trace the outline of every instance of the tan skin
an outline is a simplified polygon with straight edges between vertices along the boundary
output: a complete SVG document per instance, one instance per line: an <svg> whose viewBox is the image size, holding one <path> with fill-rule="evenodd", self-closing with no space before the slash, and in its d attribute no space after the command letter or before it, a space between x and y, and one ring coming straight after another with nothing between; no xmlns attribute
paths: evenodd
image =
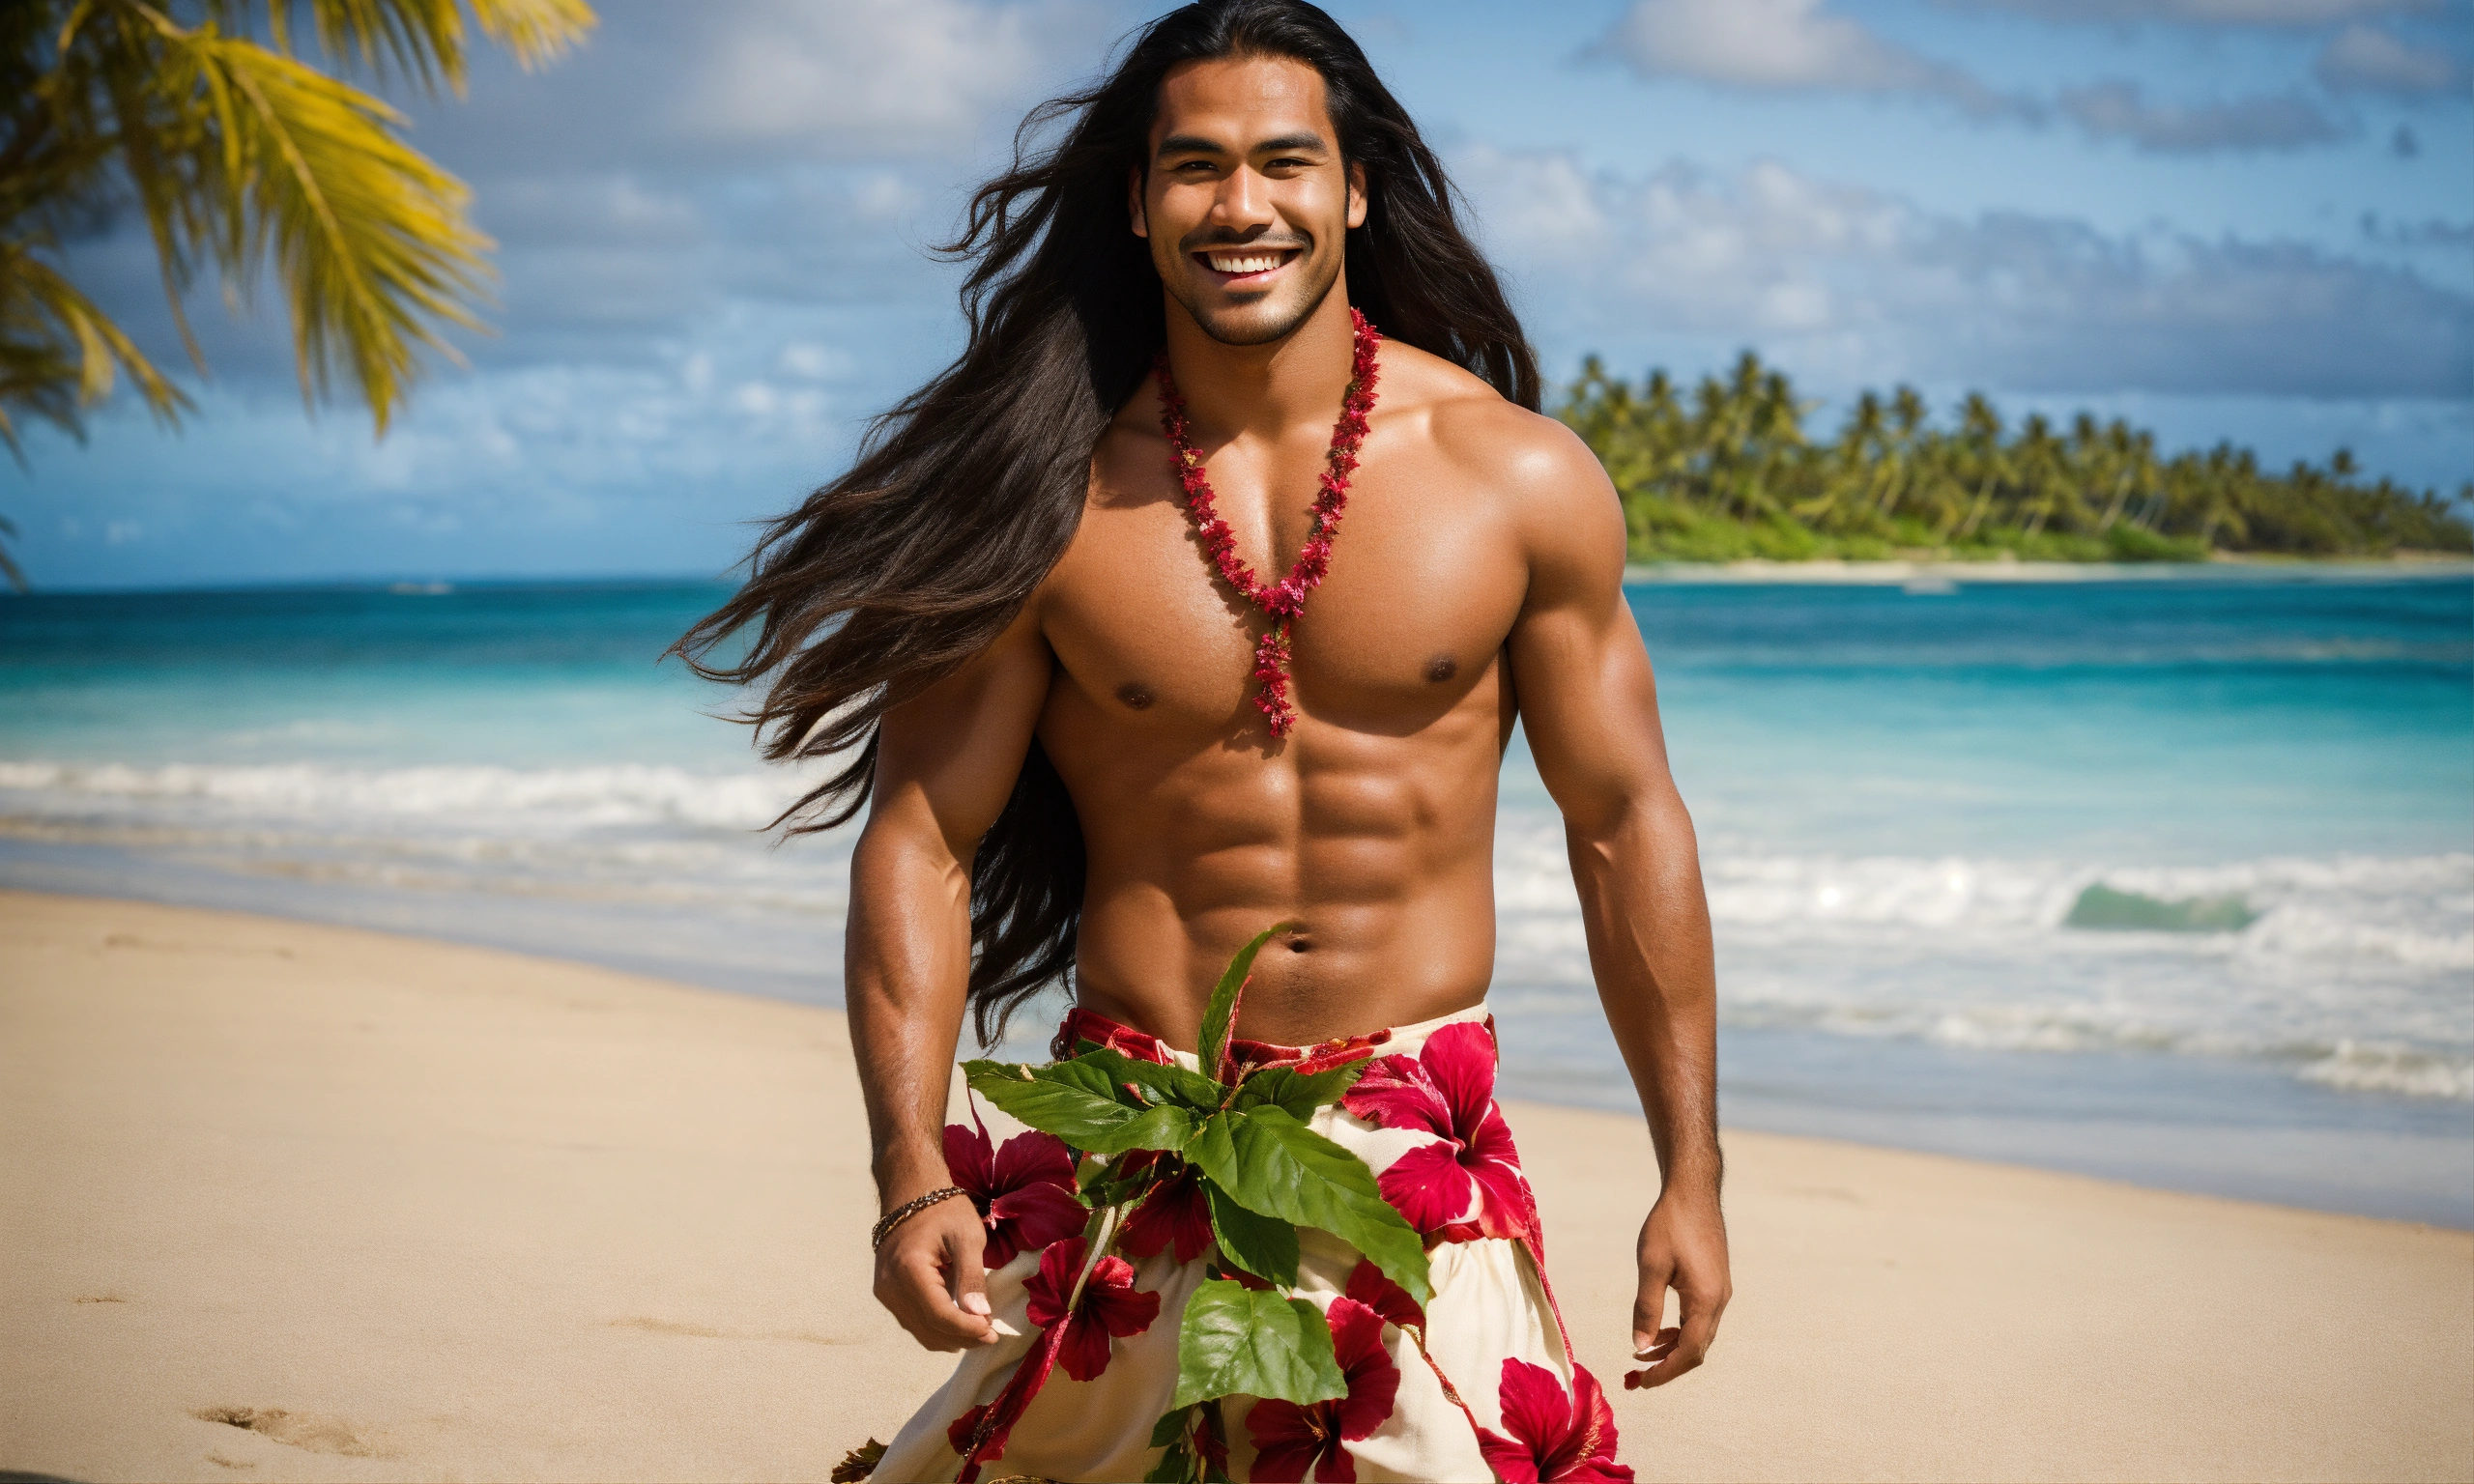
<svg viewBox="0 0 2474 1484"><path fill-rule="evenodd" d="M1251 652L1264 619L1214 575L1194 537L1149 385L1123 407L1094 451L1090 500L1071 547L1006 633L962 671L885 717L873 810L853 856L847 990L885 1210L951 1184L939 1144L969 962L968 861L1003 806L1034 735L1062 775L1081 818L1089 867L1075 980L1080 1004L1190 1048L1216 976L1245 940L1275 922L1296 924L1258 958L1240 1022L1245 1036L1292 1045L1442 1016L1482 1000L1493 964L1492 839L1498 771L1516 712L1566 826L1596 980L1652 1130L1663 1182L1640 1236L1633 1349L1657 1385L1701 1364L1731 1293L1714 1127L1714 1004L1710 931L1691 822L1668 772L1649 659L1621 593L1625 536L1618 501L1595 457L1560 423L1515 407L1458 366L1387 340L1375 408L1331 566L1295 630L1295 730L1275 741L1252 704ZM1341 161L1316 71L1284 58L1182 64L1163 84L1150 166L1129 183L1131 228L1148 241L1167 294L1168 354L1224 517L1256 571L1284 573L1300 547L1351 361L1342 240L1366 214L1363 169ZM994 1342L979 1256L985 1233L969 1202L949 1198L897 1227L877 1255L876 1295L924 1347L947 1352ZM1669 1287L1678 1293L1678 1325L1662 1325Z"/></svg>

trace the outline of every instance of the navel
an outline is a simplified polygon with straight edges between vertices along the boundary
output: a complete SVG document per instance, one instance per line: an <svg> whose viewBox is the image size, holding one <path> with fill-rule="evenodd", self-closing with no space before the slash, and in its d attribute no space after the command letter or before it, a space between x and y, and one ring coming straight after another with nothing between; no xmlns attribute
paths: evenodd
<svg viewBox="0 0 2474 1484"><path fill-rule="evenodd" d="M1129 681L1118 688L1114 693L1117 699L1130 708L1138 711L1148 709L1154 702L1156 698L1150 689L1137 682Z"/></svg>
<svg viewBox="0 0 2474 1484"><path fill-rule="evenodd" d="M1424 670L1425 678L1431 683L1442 683L1452 680L1457 673L1456 660L1449 655L1438 655L1427 663Z"/></svg>

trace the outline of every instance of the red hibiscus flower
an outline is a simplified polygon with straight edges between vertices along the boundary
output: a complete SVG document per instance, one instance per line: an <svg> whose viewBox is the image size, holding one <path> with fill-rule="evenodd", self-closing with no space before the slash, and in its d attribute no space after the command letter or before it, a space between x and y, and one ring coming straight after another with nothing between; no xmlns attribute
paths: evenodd
<svg viewBox="0 0 2474 1484"><path fill-rule="evenodd" d="M1078 1044L1085 1040L1136 1060L1163 1066L1174 1063L1165 1042L1157 1037L1129 1028L1079 1006L1070 1009L1050 1045L1053 1058L1060 1061L1076 1056Z"/></svg>
<svg viewBox="0 0 2474 1484"><path fill-rule="evenodd" d="M1382 1195L1427 1239L1449 1241L1523 1237L1533 1228L1533 1208L1509 1127L1492 1101L1496 1059L1491 1036L1478 1023L1458 1022L1433 1033L1416 1060L1399 1054L1377 1059L1340 1099L1346 1110L1379 1127L1423 1131L1440 1136L1440 1142L1416 1147L1392 1163L1377 1180Z"/></svg>
<svg viewBox="0 0 2474 1484"><path fill-rule="evenodd" d="M1381 1344L1382 1316L1363 1303L1344 1297L1334 1298L1326 1313L1348 1391L1344 1397L1304 1405L1279 1399L1258 1400L1248 1415L1247 1425L1258 1453L1250 1477L1258 1481L1304 1481L1309 1469L1318 1484L1355 1484L1354 1459L1341 1444L1369 1438L1392 1413L1401 1375Z"/></svg>
<svg viewBox="0 0 2474 1484"><path fill-rule="evenodd" d="M1344 1289L1345 1297L1372 1310L1383 1319L1396 1326L1423 1329L1424 1319L1421 1306L1374 1262L1363 1259L1352 1271Z"/></svg>
<svg viewBox="0 0 2474 1484"><path fill-rule="evenodd" d="M1082 1238L1053 1241L1043 1254L1039 1269L1026 1283L1028 1321L1045 1328L1065 1325L1056 1358L1071 1378L1087 1383L1102 1374L1110 1359L1110 1336L1132 1336L1148 1329L1162 1306L1159 1295L1135 1290L1135 1269L1122 1258L1104 1255L1092 1269L1070 1317L1066 1304L1083 1266L1086 1247Z"/></svg>
<svg viewBox="0 0 2474 1484"><path fill-rule="evenodd" d="M1508 1439L1482 1427L1478 1430L1482 1451L1499 1478L1509 1484L1549 1484L1553 1481L1570 1481L1574 1484L1631 1484L1633 1470L1614 1461L1618 1438L1611 1410L1598 1384L1586 1370L1574 1364L1573 1388L1568 1395L1550 1369L1508 1357L1504 1364L1500 1392L1503 1424L1514 1435Z"/></svg>
<svg viewBox="0 0 2474 1484"><path fill-rule="evenodd" d="M1122 1168L1129 1177L1156 1170L1161 1176L1143 1202L1125 1222L1117 1242L1118 1248L1136 1260L1148 1259L1172 1243L1178 1263L1192 1262L1214 1244L1215 1237L1198 1169L1172 1155L1143 1150L1123 1156Z"/></svg>
<svg viewBox="0 0 2474 1484"><path fill-rule="evenodd" d="M948 1431L949 1446L958 1454L969 1454L972 1441L982 1421L990 1412L990 1405L982 1404L971 1408L950 1425ZM1003 1440L992 1438L989 1441L995 1445L994 1451L1001 1455Z"/></svg>
<svg viewBox="0 0 2474 1484"><path fill-rule="evenodd" d="M947 1126L943 1134L944 1153L954 1184L968 1193L989 1233L981 1259L986 1270L999 1269L1023 1250L1036 1250L1082 1229L1087 1213L1075 1193L1075 1164L1064 1143L1051 1134L1034 1131L1018 1135L992 1152L992 1141L984 1127Z"/></svg>

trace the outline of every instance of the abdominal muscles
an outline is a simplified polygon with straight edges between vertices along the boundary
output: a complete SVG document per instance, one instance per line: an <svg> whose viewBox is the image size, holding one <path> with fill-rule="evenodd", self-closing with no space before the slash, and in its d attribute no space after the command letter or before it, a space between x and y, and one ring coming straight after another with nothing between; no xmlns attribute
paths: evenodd
<svg viewBox="0 0 2474 1484"><path fill-rule="evenodd" d="M1245 998L1239 1031L1251 1039L1298 1044L1430 1018L1477 1004L1484 994L1494 955L1491 847L1499 741L1492 731L1446 724L1404 738L1309 726L1275 756L1248 748L1210 748L1157 773L1138 756L1066 769L1082 818L1090 870L1079 940L1077 995L1083 1006L1191 1048L1213 984L1244 942L1274 924L1293 924L1261 952Z"/></svg>

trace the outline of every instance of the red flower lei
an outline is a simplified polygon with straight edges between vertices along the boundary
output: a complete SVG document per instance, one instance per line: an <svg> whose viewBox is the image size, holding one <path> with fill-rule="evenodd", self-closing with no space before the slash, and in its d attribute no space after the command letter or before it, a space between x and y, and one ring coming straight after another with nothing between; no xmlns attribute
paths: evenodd
<svg viewBox="0 0 2474 1484"><path fill-rule="evenodd" d="M1274 738L1285 737L1298 718L1289 697L1292 627L1309 594L1324 579L1348 486L1375 402L1379 332L1352 306L1353 343L1352 375L1333 436L1308 538L1286 579L1276 585L1265 585L1236 556L1233 531L1217 514L1216 503L1199 453L1193 447L1184 401L1176 388L1165 351L1154 366L1163 401L1162 421L1173 454L1171 466L1184 490L1204 552L1224 581L1273 620L1256 646L1253 677L1261 686L1253 704L1266 716Z"/></svg>

